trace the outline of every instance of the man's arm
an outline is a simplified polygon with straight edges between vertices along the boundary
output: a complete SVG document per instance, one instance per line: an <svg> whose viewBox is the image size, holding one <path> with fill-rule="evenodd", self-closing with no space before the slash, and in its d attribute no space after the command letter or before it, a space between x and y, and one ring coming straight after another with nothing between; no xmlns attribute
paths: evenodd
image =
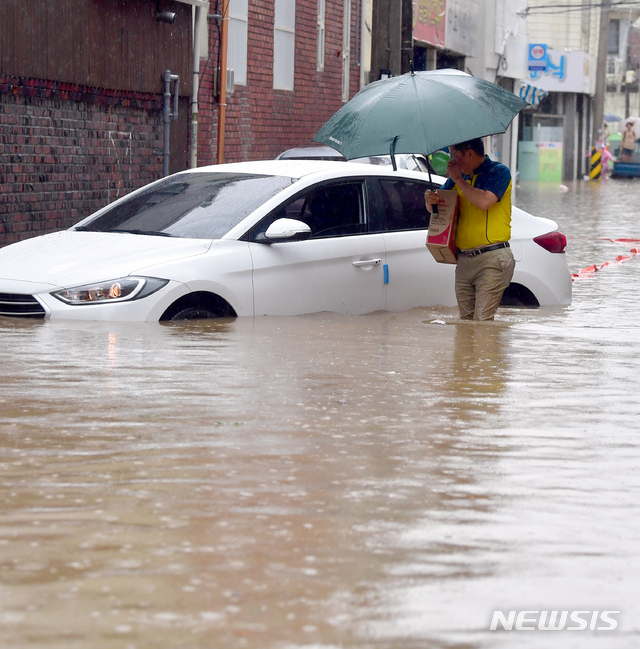
<svg viewBox="0 0 640 649"><path fill-rule="evenodd" d="M474 187L464 178L459 166L453 161L449 161L447 168L447 174L460 190L463 196L473 205L482 210L487 210L499 201L498 196L489 190L485 190Z"/></svg>
<svg viewBox="0 0 640 649"><path fill-rule="evenodd" d="M465 198L474 206L486 211L496 203L498 202L498 196L489 190L484 190L471 186L468 181L463 178L461 178L456 184Z"/></svg>

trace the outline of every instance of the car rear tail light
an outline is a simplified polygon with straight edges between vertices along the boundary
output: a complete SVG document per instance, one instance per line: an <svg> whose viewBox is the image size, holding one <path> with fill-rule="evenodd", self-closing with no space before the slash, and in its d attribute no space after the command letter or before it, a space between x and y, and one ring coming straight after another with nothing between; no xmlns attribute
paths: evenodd
<svg viewBox="0 0 640 649"><path fill-rule="evenodd" d="M553 231L534 238L533 240L539 245L549 252L554 253L564 253L566 246L566 236L558 231Z"/></svg>

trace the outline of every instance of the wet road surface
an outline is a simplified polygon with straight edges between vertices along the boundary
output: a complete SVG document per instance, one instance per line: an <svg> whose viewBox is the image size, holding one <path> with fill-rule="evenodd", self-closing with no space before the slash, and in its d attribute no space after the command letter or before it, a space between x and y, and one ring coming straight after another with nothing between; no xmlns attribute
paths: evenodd
<svg viewBox="0 0 640 649"><path fill-rule="evenodd" d="M4 649L147 649L151 648L382 649L521 647L637 647L640 643L640 441L639 257L629 253L639 236L640 182L607 179L599 183L574 182L565 193L556 187L519 186L516 204L534 213L556 219L569 239L568 259L572 271L602 267L576 280L572 307L501 310L494 324L458 323L453 309L423 309L356 317L323 314L292 318L260 318L159 325L0 322L0 646ZM615 630L490 631L494 611L578 611L615 611Z"/></svg>

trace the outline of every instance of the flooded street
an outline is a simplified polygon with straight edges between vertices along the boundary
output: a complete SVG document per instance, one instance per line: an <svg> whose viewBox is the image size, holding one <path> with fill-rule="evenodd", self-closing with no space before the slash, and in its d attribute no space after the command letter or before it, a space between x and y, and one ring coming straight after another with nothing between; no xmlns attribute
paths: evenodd
<svg viewBox="0 0 640 649"><path fill-rule="evenodd" d="M538 215L556 219L567 238L571 272L615 262L575 280L570 308L501 309L494 324L458 323L455 309L425 309L354 317L328 314L172 324L34 323L0 319L0 648L5 649L388 649L540 647L628 649L640 645L640 308L640 256L629 253L640 241L640 182L606 179L598 183L574 182L566 193L555 186L519 186L515 204ZM495 611L582 611L585 631L489 630ZM613 630L602 611L613 611Z"/></svg>

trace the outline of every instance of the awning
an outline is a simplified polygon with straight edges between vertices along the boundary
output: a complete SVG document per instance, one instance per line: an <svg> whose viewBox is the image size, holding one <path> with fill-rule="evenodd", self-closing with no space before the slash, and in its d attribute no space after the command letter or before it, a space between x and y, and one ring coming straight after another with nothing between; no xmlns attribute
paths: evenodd
<svg viewBox="0 0 640 649"><path fill-rule="evenodd" d="M525 81L521 81L520 85L519 96L520 98L534 106L538 105L543 98L549 93L547 91L530 84Z"/></svg>

